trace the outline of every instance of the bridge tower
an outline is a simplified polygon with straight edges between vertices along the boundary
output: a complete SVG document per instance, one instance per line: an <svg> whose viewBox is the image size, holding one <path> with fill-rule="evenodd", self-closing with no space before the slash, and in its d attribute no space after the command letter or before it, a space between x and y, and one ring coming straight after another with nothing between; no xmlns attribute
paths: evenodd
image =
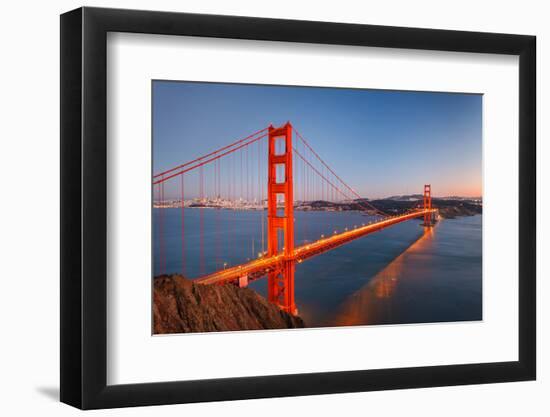
<svg viewBox="0 0 550 417"><path fill-rule="evenodd" d="M283 252L284 258L276 269L268 273L268 300L291 314L297 314L294 296L294 282L295 262L293 258L294 246L293 180L292 153L292 126L288 121L284 126L276 128L271 125L268 130L268 220L267 235L268 245L267 256L274 256ZM278 209L278 203L283 203L285 209ZM278 240L282 232L282 241ZM284 248L279 248L281 243Z"/></svg>
<svg viewBox="0 0 550 417"><path fill-rule="evenodd" d="M424 186L423 205L424 210L431 210L432 208L431 188L431 184L425 184ZM431 212L429 213L425 213L424 216L424 226L429 227L433 226L432 225L432 214Z"/></svg>

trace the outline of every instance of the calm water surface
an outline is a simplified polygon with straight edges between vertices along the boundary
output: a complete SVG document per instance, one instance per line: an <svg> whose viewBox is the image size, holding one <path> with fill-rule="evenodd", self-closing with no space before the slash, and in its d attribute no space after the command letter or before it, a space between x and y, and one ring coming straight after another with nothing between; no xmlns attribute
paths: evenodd
<svg viewBox="0 0 550 417"><path fill-rule="evenodd" d="M482 215L440 221L435 228L425 230L418 220L411 220L354 241L297 265L295 276L295 296L299 313L310 327L326 326L482 320ZM202 209L186 209L184 218L185 248L181 244L182 217L180 209L154 209L154 272L181 273L192 278L229 266L239 264L257 256L265 247L265 233L259 225L266 222L266 212ZM339 230L375 220L359 213L296 212L296 246ZM164 261L162 266L159 258L158 219L163 215ZM263 278L249 285L265 297L267 280ZM201 215L203 227L202 244L200 239Z"/></svg>

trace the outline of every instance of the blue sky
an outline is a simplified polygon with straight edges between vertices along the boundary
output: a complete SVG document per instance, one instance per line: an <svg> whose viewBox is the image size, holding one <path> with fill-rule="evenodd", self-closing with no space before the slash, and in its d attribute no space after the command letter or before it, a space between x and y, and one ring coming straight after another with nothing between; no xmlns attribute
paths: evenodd
<svg viewBox="0 0 550 417"><path fill-rule="evenodd" d="M153 81L153 172L159 172L195 158L272 124L276 126L290 121L312 146L343 179L365 197L374 198L407 193L422 193L423 183L431 183L434 196L452 195L481 196L482 142L482 95L350 89Z"/></svg>

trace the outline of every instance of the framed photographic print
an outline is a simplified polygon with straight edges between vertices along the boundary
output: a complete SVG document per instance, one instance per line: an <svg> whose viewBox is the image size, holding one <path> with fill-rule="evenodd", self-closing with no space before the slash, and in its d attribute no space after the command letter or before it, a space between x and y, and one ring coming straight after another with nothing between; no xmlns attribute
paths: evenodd
<svg viewBox="0 0 550 417"><path fill-rule="evenodd" d="M535 37L528 36L146 11L82 8L61 15L61 226L61 401L86 409L529 380L536 376L535 257Z"/></svg>

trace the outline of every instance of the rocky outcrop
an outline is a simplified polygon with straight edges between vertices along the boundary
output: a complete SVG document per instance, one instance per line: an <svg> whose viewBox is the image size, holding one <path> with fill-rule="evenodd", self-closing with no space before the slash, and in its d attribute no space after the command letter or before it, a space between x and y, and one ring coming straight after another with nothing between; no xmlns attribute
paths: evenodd
<svg viewBox="0 0 550 417"><path fill-rule="evenodd" d="M483 213L481 206L465 205L455 205L457 206L438 207L439 213L442 218L449 219L453 219L457 217L464 216L472 216Z"/></svg>
<svg viewBox="0 0 550 417"><path fill-rule="evenodd" d="M299 317L284 312L251 289L238 287L233 285L199 285L179 275L164 275L155 278L153 288L153 322L155 334L246 330L300 328L305 327L303 320Z"/></svg>

